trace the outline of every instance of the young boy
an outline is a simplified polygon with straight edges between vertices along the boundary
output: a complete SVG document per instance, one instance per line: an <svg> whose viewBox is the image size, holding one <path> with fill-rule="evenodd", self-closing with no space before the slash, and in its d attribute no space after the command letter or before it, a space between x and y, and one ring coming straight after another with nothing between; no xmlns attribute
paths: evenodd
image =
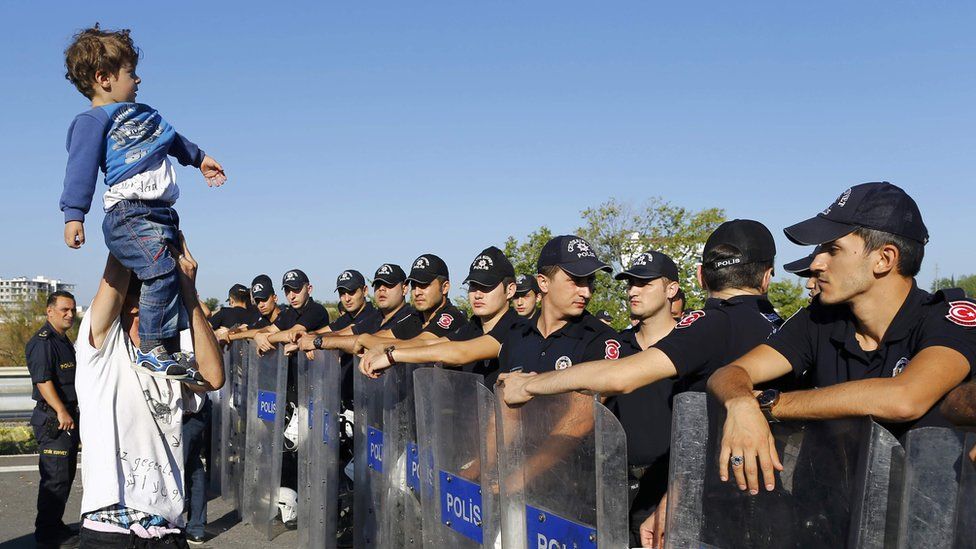
<svg viewBox="0 0 976 549"><path fill-rule="evenodd" d="M143 283L140 298L139 348L134 351L134 368L157 377L194 381L200 374L188 368L186 358L179 351L179 330L187 327L187 315L180 303L176 258L171 255L169 246L178 242L179 218L172 206L179 195L174 169L167 156L172 156L181 164L199 168L210 186L219 186L227 180L220 164L178 133L150 106L135 102L140 80L135 71L140 53L133 43L128 30L106 31L96 26L79 32L65 52L66 77L91 103L92 108L76 116L69 128L67 141L68 159L60 205L65 221L64 239L69 248L79 248L85 241L84 218L90 207L100 168L108 188L103 197L105 216L102 227L107 247L122 264L133 271Z"/></svg>

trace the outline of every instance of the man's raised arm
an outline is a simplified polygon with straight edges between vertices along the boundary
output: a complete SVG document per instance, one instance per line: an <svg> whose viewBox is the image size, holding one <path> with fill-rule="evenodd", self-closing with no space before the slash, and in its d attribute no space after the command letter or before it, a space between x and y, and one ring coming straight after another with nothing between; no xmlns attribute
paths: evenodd
<svg viewBox="0 0 976 549"><path fill-rule="evenodd" d="M90 320L91 345L97 349L101 348L108 330L120 316L131 273L109 252L101 282L89 310Z"/></svg>
<svg viewBox="0 0 976 549"><path fill-rule="evenodd" d="M224 383L223 359L214 333L198 299L195 284L198 265L188 250L184 237L180 232L181 250L173 254L177 259L180 277L182 300L190 316L190 331L193 344L193 349L198 370L206 382L207 386L187 386L191 390L198 392L204 392L218 389L222 387Z"/></svg>

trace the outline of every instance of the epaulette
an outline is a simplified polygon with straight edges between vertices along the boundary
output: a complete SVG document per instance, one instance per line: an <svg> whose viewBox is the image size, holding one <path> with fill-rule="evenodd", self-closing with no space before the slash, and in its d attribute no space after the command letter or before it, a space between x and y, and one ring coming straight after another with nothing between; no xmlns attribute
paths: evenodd
<svg viewBox="0 0 976 549"><path fill-rule="evenodd" d="M50 335L50 330L44 329L40 330L42 331L37 332L36 336L42 339L48 339Z"/></svg>
<svg viewBox="0 0 976 549"><path fill-rule="evenodd" d="M964 290L960 288L946 288L933 293L929 301L929 304L947 303L949 302L968 299Z"/></svg>

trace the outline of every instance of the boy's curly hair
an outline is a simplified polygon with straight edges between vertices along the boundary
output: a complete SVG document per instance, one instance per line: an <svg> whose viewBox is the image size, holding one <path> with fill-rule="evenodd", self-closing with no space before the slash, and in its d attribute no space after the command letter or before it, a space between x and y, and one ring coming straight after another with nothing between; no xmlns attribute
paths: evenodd
<svg viewBox="0 0 976 549"><path fill-rule="evenodd" d="M115 75L124 66L128 64L135 68L142 52L134 46L128 28L114 31L102 30L97 22L94 27L82 30L74 36L72 42L65 51L66 78L86 97L90 99L94 96L94 88L96 72Z"/></svg>

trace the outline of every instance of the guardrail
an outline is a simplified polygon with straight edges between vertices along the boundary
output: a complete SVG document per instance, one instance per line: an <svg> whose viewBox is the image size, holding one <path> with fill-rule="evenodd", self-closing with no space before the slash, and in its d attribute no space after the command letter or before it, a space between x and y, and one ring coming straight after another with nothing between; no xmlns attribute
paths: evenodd
<svg viewBox="0 0 976 549"><path fill-rule="evenodd" d="M0 367L0 420L21 420L29 418L35 404L31 397L31 383L29 373L26 367Z"/></svg>

